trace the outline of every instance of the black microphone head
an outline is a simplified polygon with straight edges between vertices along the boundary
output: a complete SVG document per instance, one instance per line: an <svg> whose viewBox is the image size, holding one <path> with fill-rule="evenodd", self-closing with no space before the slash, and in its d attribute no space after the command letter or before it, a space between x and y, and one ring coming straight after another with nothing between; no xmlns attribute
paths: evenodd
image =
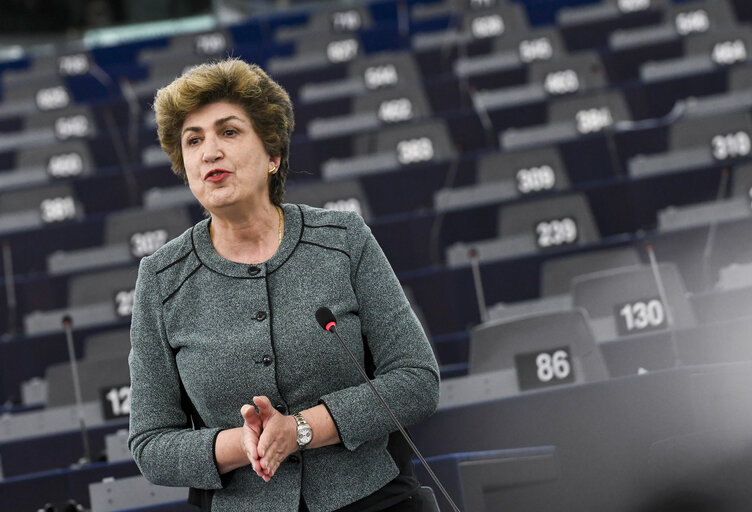
<svg viewBox="0 0 752 512"><path fill-rule="evenodd" d="M315 316L317 321L322 328L328 331L331 328L332 324L336 325L336 319L332 311L326 306L322 306L316 311Z"/></svg>

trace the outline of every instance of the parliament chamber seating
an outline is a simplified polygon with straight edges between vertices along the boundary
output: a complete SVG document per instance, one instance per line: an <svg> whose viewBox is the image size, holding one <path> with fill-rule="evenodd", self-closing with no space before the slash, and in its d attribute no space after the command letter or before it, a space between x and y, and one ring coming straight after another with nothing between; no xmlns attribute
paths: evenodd
<svg viewBox="0 0 752 512"><path fill-rule="evenodd" d="M138 262L204 216L158 146L151 104L154 92L190 66L231 54L260 64L289 91L297 112L286 201L361 213L384 249L431 340L442 374L440 410L410 432L462 510L649 510L670 490L719 490L744 511L752 501L740 477L747 466L752 424L748 376L752 361L752 159L752 9L746 0L376 0L298 5L229 24L105 45L69 44L0 62L0 510L35 510L72 499L93 510L188 511L184 489L158 489L146 483L123 445L128 411L128 333ZM83 407L76 408L62 318L72 317L72 339L83 390ZM81 417L85 423L92 461L82 461ZM416 462L423 484L432 483ZM436 492L442 511L450 505Z"/></svg>
<svg viewBox="0 0 752 512"><path fill-rule="evenodd" d="M467 452L430 457L428 461L436 474L443 482L461 510L490 510L502 508L544 509L551 505L564 490L561 483L556 448L552 446L537 446L524 448ZM443 511L449 509L449 504L439 496ZM427 478L425 471L419 471L422 477ZM506 491L511 488L515 489L513 493Z"/></svg>
<svg viewBox="0 0 752 512"><path fill-rule="evenodd" d="M434 210L441 212L494 203L534 194L538 192L554 190L566 190L570 186L568 176L559 152L556 148L550 147L537 150L524 150L506 153L488 152L478 157L475 163L475 178L470 183L462 186L445 187L434 194Z"/></svg>

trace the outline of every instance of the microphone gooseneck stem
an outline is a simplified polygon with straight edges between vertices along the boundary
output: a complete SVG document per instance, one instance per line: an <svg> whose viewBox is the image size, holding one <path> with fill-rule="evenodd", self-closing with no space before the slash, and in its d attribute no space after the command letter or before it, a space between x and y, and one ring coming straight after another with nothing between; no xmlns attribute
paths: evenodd
<svg viewBox="0 0 752 512"><path fill-rule="evenodd" d="M671 347L674 359L674 366L677 367L683 366L680 358L678 344L676 337L675 321L672 308L669 302L668 297L654 252L652 245L648 245L646 248L649 258L651 268L660 299L664 306L666 314L666 319L670 336Z"/></svg>
<svg viewBox="0 0 752 512"><path fill-rule="evenodd" d="M704 273L705 285L706 289L711 289L715 283L711 268L711 258L713 255L714 246L719 223L717 219L710 222L702 257L702 268ZM724 168L721 173L719 184L716 194L715 202L720 203L723 199L728 185L729 173L728 168Z"/></svg>
<svg viewBox="0 0 752 512"><path fill-rule="evenodd" d="M69 357L72 375L72 379L76 403L76 408L81 432L83 449L84 453L81 461L84 465L92 462L87 429L85 421L85 414L83 408L83 402L79 376L72 333L72 324L70 318L66 317L63 322Z"/></svg>
<svg viewBox="0 0 752 512"><path fill-rule="evenodd" d="M8 321L7 325L9 334L16 334L17 330L17 325L16 321L17 315L17 304L15 288L15 280L12 255L10 243L6 238L2 244L2 252L3 268L5 279L6 300Z"/></svg>
<svg viewBox="0 0 752 512"><path fill-rule="evenodd" d="M475 292L478 305L480 319L482 323L488 322L488 310L486 304L483 284L480 271L479 259L477 250L474 248L470 250L469 255L473 278Z"/></svg>
<svg viewBox="0 0 752 512"><path fill-rule="evenodd" d="M456 512L461 512L432 470L402 425L371 381L365 371L359 363L352 352L338 333L335 325L330 325L327 330L333 332L364 379L390 416L393 422L397 427L430 476L452 508Z"/></svg>

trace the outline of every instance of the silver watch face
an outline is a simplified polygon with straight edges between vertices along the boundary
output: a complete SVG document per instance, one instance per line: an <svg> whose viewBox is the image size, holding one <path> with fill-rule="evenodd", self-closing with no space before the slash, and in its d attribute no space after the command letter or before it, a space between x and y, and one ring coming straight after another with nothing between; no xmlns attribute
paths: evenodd
<svg viewBox="0 0 752 512"><path fill-rule="evenodd" d="M299 446L305 446L311 442L312 438L312 429L308 426L302 426L298 428L297 439Z"/></svg>

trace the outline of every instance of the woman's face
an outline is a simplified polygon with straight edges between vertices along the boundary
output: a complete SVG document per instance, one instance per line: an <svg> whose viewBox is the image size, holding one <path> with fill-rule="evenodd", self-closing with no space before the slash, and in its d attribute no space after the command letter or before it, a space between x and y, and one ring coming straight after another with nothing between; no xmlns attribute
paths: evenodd
<svg viewBox="0 0 752 512"><path fill-rule="evenodd" d="M229 213L234 208L242 211L259 204L269 203L268 182L270 178L269 171L273 165L278 167L280 158L271 157L266 151L243 108L235 104L224 101L204 105L187 116L181 130L181 148L189 186L198 201L211 213Z"/></svg>

